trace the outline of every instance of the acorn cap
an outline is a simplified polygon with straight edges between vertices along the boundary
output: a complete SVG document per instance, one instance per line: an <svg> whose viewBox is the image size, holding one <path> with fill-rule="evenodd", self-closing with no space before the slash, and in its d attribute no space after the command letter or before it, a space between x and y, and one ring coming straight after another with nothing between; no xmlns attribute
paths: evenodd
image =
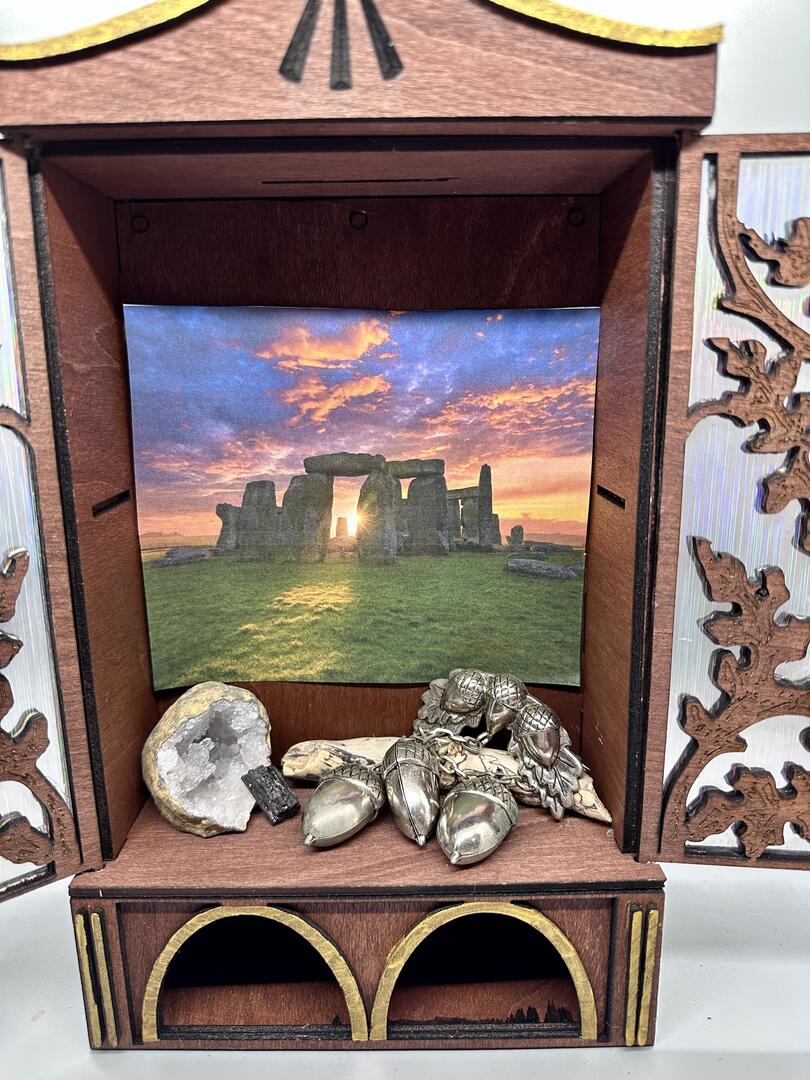
<svg viewBox="0 0 810 1080"><path fill-rule="evenodd" d="M489 681L485 673L477 669L465 669L452 674L443 692L441 701L442 707L452 713L461 714L471 713L482 707Z"/></svg>

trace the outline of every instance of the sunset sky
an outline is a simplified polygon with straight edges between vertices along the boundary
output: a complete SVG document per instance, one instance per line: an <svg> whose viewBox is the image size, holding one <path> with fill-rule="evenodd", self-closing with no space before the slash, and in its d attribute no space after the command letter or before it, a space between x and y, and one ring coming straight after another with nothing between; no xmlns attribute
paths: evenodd
<svg viewBox="0 0 810 1080"><path fill-rule="evenodd" d="M504 537L517 522L531 538L560 534L584 537L588 503L599 314L597 309L525 310L402 313L271 308L210 308L127 306L125 312L131 383L139 531L216 539L220 524L213 511L218 502L240 503L245 484L252 479L274 479L278 502L307 455L341 450L380 453L389 458L443 457L448 487L475 485L482 462L492 466L495 513L499 513ZM363 478L336 480L333 518L352 515Z"/></svg>

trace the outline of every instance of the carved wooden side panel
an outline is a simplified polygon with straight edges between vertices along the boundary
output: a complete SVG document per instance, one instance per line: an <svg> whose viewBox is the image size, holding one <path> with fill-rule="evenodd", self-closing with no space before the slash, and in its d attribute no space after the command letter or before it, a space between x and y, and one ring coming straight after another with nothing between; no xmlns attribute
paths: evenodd
<svg viewBox="0 0 810 1080"><path fill-rule="evenodd" d="M22 324L28 325L32 299L38 306L38 293L24 299L25 320L19 318L20 302L16 291L5 187L0 184L0 447L0 898L77 867L81 862L75 822L52 613L52 597L48 588L38 474L48 477L47 461L38 462L36 450L44 433L50 436L50 416L41 394L39 365L31 388L27 384ZM19 186L22 161L15 172L15 192ZM0 161L0 180L4 179L5 160Z"/></svg>
<svg viewBox="0 0 810 1080"><path fill-rule="evenodd" d="M698 233L691 381L687 411L666 764L658 849L664 857L696 856L810 866L810 531L810 206L810 155L746 155L732 150L704 156Z"/></svg>

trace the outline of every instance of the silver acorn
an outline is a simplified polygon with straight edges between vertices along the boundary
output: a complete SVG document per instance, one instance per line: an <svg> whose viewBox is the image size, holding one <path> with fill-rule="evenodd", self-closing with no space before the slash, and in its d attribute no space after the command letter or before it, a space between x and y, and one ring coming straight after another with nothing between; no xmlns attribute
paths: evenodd
<svg viewBox="0 0 810 1080"><path fill-rule="evenodd" d="M375 819L385 800L382 781L379 771L359 764L343 765L324 775L303 810L302 823L305 845L323 849L336 845L353 836Z"/></svg>
<svg viewBox="0 0 810 1080"><path fill-rule="evenodd" d="M395 821L404 835L422 847L432 833L439 810L439 764L436 755L418 738L406 737L400 739L388 749L383 760L382 769L386 793Z"/></svg>
<svg viewBox="0 0 810 1080"><path fill-rule="evenodd" d="M507 837L518 820L518 806L513 796L506 786L489 774L477 774L462 781L451 790L445 799L437 825L436 833L439 844L453 865L469 865L480 861L494 852Z"/></svg>

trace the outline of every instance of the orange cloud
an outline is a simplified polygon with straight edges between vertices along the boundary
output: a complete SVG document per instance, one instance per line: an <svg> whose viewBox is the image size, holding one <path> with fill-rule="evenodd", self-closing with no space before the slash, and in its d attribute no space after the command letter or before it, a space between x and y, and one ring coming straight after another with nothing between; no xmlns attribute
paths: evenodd
<svg viewBox="0 0 810 1080"><path fill-rule="evenodd" d="M348 369L371 349L389 340L391 331L380 319L373 318L349 325L339 333L332 336L316 337L307 326L291 326L286 328L279 337L254 354L258 358L278 361L276 366L279 370L296 371L302 368Z"/></svg>
<svg viewBox="0 0 810 1080"><path fill-rule="evenodd" d="M309 418L317 422L323 422L331 413L355 399L369 398L379 394L384 394L391 388L391 384L381 375L371 375L363 376L329 387L317 375L310 375L299 380L294 387L281 392L280 397L284 403L298 407L298 415L292 418L292 423L298 423L304 418Z"/></svg>

